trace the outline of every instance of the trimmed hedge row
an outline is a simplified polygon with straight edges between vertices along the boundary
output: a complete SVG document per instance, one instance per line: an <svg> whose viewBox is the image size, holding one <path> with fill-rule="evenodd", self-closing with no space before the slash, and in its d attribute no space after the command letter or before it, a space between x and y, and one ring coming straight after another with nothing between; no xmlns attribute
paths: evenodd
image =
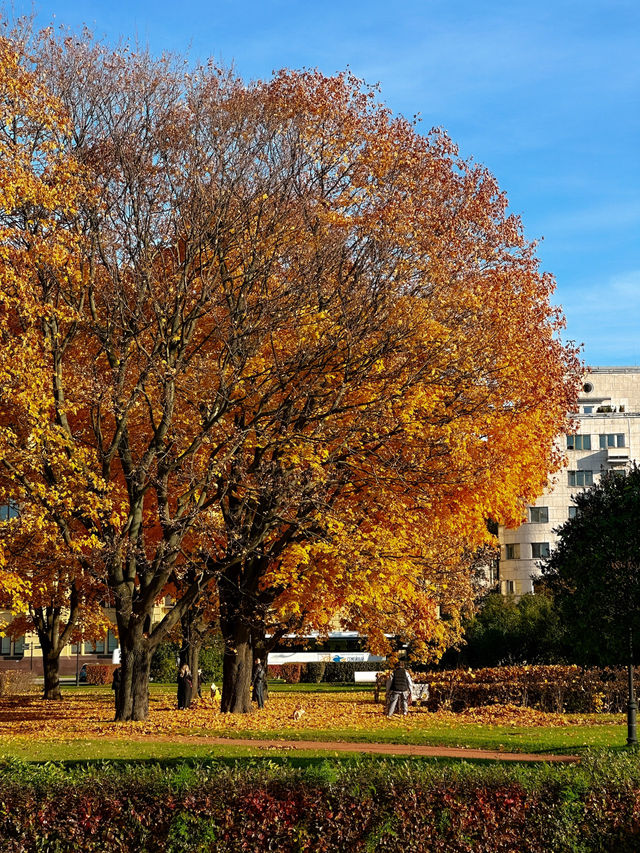
<svg viewBox="0 0 640 853"><path fill-rule="evenodd" d="M543 711L577 713L620 713L626 710L628 698L627 670L622 668L584 668L576 666L509 666L471 670L432 671L413 675L416 680L430 683L429 709L449 708L455 711L498 703L533 707Z"/></svg>
<svg viewBox="0 0 640 853"><path fill-rule="evenodd" d="M113 679L113 673L116 668L116 666L112 664L86 664L86 684L101 685L111 684Z"/></svg>
<svg viewBox="0 0 640 853"><path fill-rule="evenodd" d="M0 842L2 853L58 853L136 850L145 853L276 851L283 853L357 851L476 853L633 853L640 848L640 773L636 756L606 756L585 761L585 766L526 768L422 765L409 762L362 761L342 766L329 762L304 770L269 762L261 766L226 765L154 767L104 765L92 769L66 770L57 765L28 766L18 762L0 762Z"/></svg>

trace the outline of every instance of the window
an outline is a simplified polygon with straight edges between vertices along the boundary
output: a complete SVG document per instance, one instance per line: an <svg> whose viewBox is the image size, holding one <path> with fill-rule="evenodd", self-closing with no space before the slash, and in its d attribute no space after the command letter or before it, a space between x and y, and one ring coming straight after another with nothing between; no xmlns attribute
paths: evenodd
<svg viewBox="0 0 640 853"><path fill-rule="evenodd" d="M537 559L545 559L549 557L550 547L548 542L541 542L537 543L532 543L532 558Z"/></svg>
<svg viewBox="0 0 640 853"><path fill-rule="evenodd" d="M592 414L593 412L593 406L584 406L583 409L583 413L586 414Z"/></svg>
<svg viewBox="0 0 640 853"><path fill-rule="evenodd" d="M8 657L19 657L24 655L24 647L25 649L24 637L17 638L15 640L7 636L5 636L0 638L0 655Z"/></svg>
<svg viewBox="0 0 640 853"><path fill-rule="evenodd" d="M621 448L625 447L625 434L600 434L599 439L599 443L600 449L614 448L615 447Z"/></svg>
<svg viewBox="0 0 640 853"><path fill-rule="evenodd" d="M519 543L514 543L510 544L506 544L505 547L506 556L504 557L508 560L513 560L520 559L520 547Z"/></svg>
<svg viewBox="0 0 640 853"><path fill-rule="evenodd" d="M591 450L591 435L567 435L567 450Z"/></svg>
<svg viewBox="0 0 640 853"><path fill-rule="evenodd" d="M572 471L568 471L568 483L569 487L585 487L593 485L593 471L589 470L574 470Z"/></svg>
<svg viewBox="0 0 640 853"><path fill-rule="evenodd" d="M15 518L19 516L19 510L18 506L14 503L10 501L9 503L0 505L0 522L9 520Z"/></svg>
<svg viewBox="0 0 640 853"><path fill-rule="evenodd" d="M515 594L515 583L512 579L503 581L504 585L504 594Z"/></svg>
<svg viewBox="0 0 640 853"><path fill-rule="evenodd" d="M568 518L571 519L575 518L577 516L578 508L575 506L572 506L568 507Z"/></svg>
<svg viewBox="0 0 640 853"><path fill-rule="evenodd" d="M549 517L548 511L548 507L529 507L529 523L548 523Z"/></svg>

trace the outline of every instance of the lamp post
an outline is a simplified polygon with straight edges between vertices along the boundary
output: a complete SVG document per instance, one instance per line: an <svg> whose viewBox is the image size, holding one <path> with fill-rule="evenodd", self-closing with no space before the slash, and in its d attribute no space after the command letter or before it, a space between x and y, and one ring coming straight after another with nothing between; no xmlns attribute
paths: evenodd
<svg viewBox="0 0 640 853"><path fill-rule="evenodd" d="M628 726L627 743L630 746L638 746L636 722L637 712L637 703L634 688L634 672L633 649L633 636L632 627L629 625L629 649L628 672L628 693L627 722Z"/></svg>

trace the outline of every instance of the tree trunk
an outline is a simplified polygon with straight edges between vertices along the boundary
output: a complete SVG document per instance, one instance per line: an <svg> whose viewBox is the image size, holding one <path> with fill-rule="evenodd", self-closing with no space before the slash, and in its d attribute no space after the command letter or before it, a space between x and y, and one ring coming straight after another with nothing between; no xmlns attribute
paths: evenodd
<svg viewBox="0 0 640 853"><path fill-rule="evenodd" d="M253 665L253 654L250 639L250 632L244 624L232 625L231 636L226 636L223 629L223 637L225 641L225 648L223 662L223 678L221 708L222 712L239 713L247 713L252 711L251 694L251 680Z"/></svg>
<svg viewBox="0 0 640 853"><path fill-rule="evenodd" d="M189 651L187 662L192 675L193 691L193 700L199 697L198 687L199 683L198 669L199 667L199 657L202 644L201 640L192 640Z"/></svg>
<svg viewBox="0 0 640 853"><path fill-rule="evenodd" d="M61 700L61 694L59 676L59 651L56 655L55 649L49 648L45 649L41 642L43 653L44 687L43 699L48 700Z"/></svg>
<svg viewBox="0 0 640 853"><path fill-rule="evenodd" d="M119 635L121 651L121 682L116 713L116 720L123 721L142 721L147 719L149 714L149 676L152 653L149 642L143 634L141 629L119 628Z"/></svg>

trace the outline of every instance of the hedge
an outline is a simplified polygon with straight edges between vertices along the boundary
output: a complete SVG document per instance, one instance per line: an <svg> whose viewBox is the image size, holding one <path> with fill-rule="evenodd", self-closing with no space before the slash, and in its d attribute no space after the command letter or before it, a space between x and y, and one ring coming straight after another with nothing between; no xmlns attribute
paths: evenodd
<svg viewBox="0 0 640 853"><path fill-rule="evenodd" d="M113 679L113 673L116 668L116 666L112 664L86 664L86 684L100 685L111 684Z"/></svg>
<svg viewBox="0 0 640 853"><path fill-rule="evenodd" d="M434 671L414 674L414 680L429 682L429 709L448 708L457 711L467 708L499 703L533 707L544 711L578 713L591 713L598 712L619 713L626 710L628 698L627 670L623 668L595 668L587 669L576 666L508 666L473 670Z"/></svg>
<svg viewBox="0 0 640 853"><path fill-rule="evenodd" d="M229 766L224 764L163 766L111 765L66 769L58 765L30 766L16 761L0 763L0 841L3 853L31 853L37 851L99 853L128 850L152 853L275 851L282 853L364 851L452 853L612 853L635 853L640 847L640 773L636 755L588 757L584 766L490 767L363 760L342 765L328 761L306 769L271 763Z"/></svg>

